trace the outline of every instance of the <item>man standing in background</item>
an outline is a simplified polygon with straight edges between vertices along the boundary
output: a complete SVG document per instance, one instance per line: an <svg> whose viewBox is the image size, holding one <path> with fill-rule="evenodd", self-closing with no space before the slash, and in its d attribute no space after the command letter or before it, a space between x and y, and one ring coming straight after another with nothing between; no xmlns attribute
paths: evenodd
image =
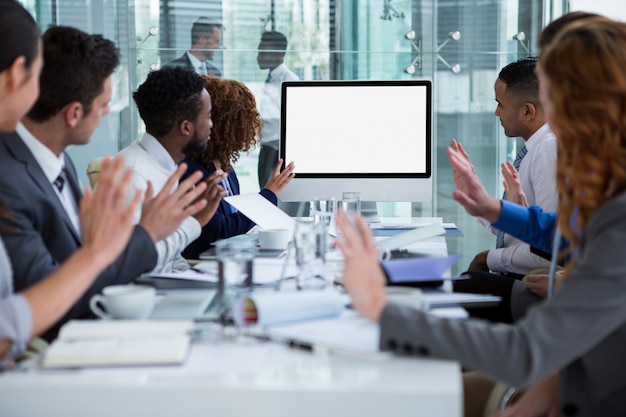
<svg viewBox="0 0 626 417"><path fill-rule="evenodd" d="M202 75L214 75L220 77L222 76L221 71L209 61L213 60L215 50L221 49L221 42L222 26L221 22L215 19L210 19L206 17L201 17L193 23L191 31L191 48L180 57L170 62L165 66L177 66L191 69Z"/></svg>
<svg viewBox="0 0 626 417"><path fill-rule="evenodd" d="M281 88L282 81L296 81L300 79L296 74L289 70L284 62L284 58L288 43L287 38L282 33L274 31L267 31L262 34L258 50L257 61L260 69L269 69L262 93L258 100L258 107L263 123L261 148L259 156L258 169L259 186L262 189L270 179L278 161L278 150L280 134Z"/></svg>

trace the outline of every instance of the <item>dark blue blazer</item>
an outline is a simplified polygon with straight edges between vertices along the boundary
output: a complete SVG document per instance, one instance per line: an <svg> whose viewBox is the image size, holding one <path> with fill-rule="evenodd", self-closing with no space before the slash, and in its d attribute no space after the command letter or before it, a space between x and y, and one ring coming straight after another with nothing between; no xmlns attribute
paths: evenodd
<svg viewBox="0 0 626 417"><path fill-rule="evenodd" d="M58 197L33 155L16 133L0 134L0 200L7 204L13 216L6 223L16 231L3 233L2 237L12 264L15 291L21 291L40 281L56 270L81 244L81 238L75 230ZM140 226L136 226L131 238L125 250L115 262L101 273L88 290L58 323L43 336L49 340L55 337L59 326L70 319L90 317L89 299L107 285L128 283L142 273L149 271L156 265L157 255L153 242L147 232ZM66 170L69 184L78 203L82 195L74 166L69 156L65 154Z"/></svg>
<svg viewBox="0 0 626 417"><path fill-rule="evenodd" d="M212 243L218 240L230 237L248 232L255 224L254 222L241 213L237 211L233 213L233 209L231 205L224 200L220 202L218 210L208 223L204 226L200 237L189 245L183 252L183 256L188 259L198 259L198 255L208 249ZM195 161L189 158L185 158L184 162L188 165L188 169L184 176L186 177L194 172L200 170L203 174L203 179L208 178L216 169L212 163L208 170L202 165ZM233 195L238 195L240 191L239 183L235 171L228 172L228 179ZM260 194L275 205L277 204L277 197L273 192L267 189L261 189Z"/></svg>

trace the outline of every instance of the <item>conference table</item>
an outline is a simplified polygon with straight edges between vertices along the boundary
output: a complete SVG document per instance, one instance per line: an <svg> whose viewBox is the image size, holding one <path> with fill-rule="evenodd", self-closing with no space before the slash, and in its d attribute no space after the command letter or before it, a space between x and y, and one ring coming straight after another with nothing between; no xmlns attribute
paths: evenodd
<svg viewBox="0 0 626 417"><path fill-rule="evenodd" d="M179 366L157 366L66 369L43 369L34 361L0 375L0 416L58 416L69 417L152 416L263 416L408 416L462 416L462 386L460 366L458 362L383 354L367 356L325 349L304 350L214 327L204 336L194 339L186 362ZM438 253L447 252L444 237L435 237L419 244Z"/></svg>

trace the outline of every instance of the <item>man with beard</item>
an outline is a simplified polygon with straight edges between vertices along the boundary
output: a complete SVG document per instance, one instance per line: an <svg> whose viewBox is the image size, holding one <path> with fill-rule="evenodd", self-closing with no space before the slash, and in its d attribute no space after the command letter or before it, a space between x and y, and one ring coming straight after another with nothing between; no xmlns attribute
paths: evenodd
<svg viewBox="0 0 626 417"><path fill-rule="evenodd" d="M146 80L133 95L137 108L146 128L143 138L131 144L118 154L124 157L126 167L134 169L134 174L129 197L137 190L145 190L151 182L156 192L161 190L172 173L176 171L178 165L187 155L204 151L207 146L213 124L211 118L211 98L204 86L204 79L191 70L177 67L166 67L149 74ZM201 229L212 218L222 198L226 193L223 188L217 185L227 176L219 169L206 180L208 186L204 196L210 202L205 209L184 221L176 232L157 244L158 260L154 272L167 272L188 269L188 264L181 255L184 248L200 236ZM136 219L141 218L139 210L136 214Z"/></svg>

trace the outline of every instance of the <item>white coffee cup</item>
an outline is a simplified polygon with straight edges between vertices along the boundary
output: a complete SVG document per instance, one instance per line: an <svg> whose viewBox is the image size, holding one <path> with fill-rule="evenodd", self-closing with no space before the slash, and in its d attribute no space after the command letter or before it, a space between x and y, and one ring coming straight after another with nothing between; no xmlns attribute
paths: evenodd
<svg viewBox="0 0 626 417"><path fill-rule="evenodd" d="M261 249L274 250L281 250L286 249L292 236L289 230L285 229L262 229L258 231L259 245Z"/></svg>
<svg viewBox="0 0 626 417"><path fill-rule="evenodd" d="M156 291L154 287L141 285L115 285L106 287L102 290L102 294L97 294L92 297L90 301L90 308L96 315L104 319L145 319L150 315L155 305L156 299ZM104 311L100 306L104 307Z"/></svg>

